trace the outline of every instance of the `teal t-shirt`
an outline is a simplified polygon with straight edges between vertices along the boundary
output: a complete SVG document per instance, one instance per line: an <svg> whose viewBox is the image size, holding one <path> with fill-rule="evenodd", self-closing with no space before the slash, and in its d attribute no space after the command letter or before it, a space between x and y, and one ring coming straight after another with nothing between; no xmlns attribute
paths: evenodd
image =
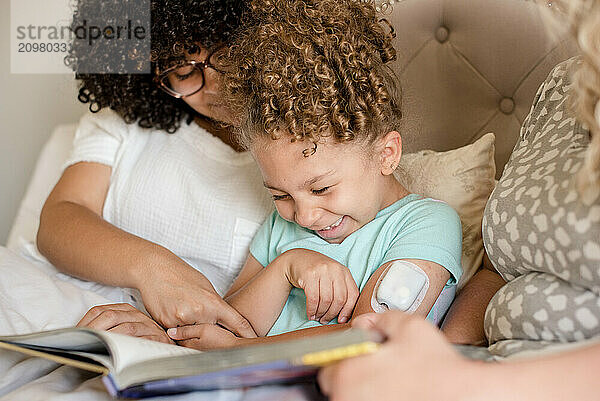
<svg viewBox="0 0 600 401"><path fill-rule="evenodd" d="M335 260L349 269L361 292L373 273L386 262L399 259L419 259L438 263L449 271L451 276L445 286L455 286L462 273L461 263L462 235L460 219L456 212L446 203L413 194L409 194L378 213L374 219L350 235L340 244L330 244L312 231L285 220L275 210L266 220L256 234L250 246L250 252L265 268L278 256L291 249L302 248L318 252ZM280 315L267 335L274 335L308 327L321 326L319 322L307 320L306 311L306 299L303 289L293 288ZM338 323L336 319L329 323Z"/></svg>

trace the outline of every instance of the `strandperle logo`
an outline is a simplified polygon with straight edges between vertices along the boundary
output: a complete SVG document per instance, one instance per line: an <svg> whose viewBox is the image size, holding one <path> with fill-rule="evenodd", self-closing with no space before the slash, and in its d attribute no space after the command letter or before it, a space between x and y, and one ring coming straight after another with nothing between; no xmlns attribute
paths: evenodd
<svg viewBox="0 0 600 401"><path fill-rule="evenodd" d="M85 19L82 24L73 28L69 26L38 26L30 25L17 27L17 39L22 40L26 39L33 40L48 40L52 41L59 40L67 40L71 41L75 38L78 40L87 40L89 45L93 45L93 41L101 39L108 40L117 39L115 40L124 39L131 40L133 39L142 40L146 38L146 28L143 26L133 26L132 21L128 19L125 25L121 25L100 27L95 25L88 25Z"/></svg>
<svg viewBox="0 0 600 401"><path fill-rule="evenodd" d="M115 9L108 10L100 6L102 1L98 0L98 7L94 6L93 0L86 3L90 7L77 10L75 22L73 19L74 11L68 0L11 0L11 73L150 73L150 0L125 0Z"/></svg>

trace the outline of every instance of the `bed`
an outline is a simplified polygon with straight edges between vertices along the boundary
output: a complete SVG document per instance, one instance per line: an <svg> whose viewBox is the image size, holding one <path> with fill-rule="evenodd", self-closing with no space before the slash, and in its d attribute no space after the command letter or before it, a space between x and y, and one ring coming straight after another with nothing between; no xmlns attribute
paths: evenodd
<svg viewBox="0 0 600 401"><path fill-rule="evenodd" d="M564 33L549 28L532 2L523 0L404 0L382 7L382 12L395 28L398 59L393 66L402 81L405 118L404 134L405 153L427 149L445 151L476 142L488 132L495 132L495 173L498 178L517 138L520 126L529 111L536 90L553 66L574 54L574 48ZM58 126L53 132L39 157L35 171L17 215L6 246L0 249L0 334L11 334L69 326L77 322L91 306L102 303L129 301L128 294L119 289L81 281L58 273L37 251L34 241L43 202L60 175L62 162L67 157L76 124ZM38 359L25 358L19 354L3 351L0 355L0 400L106 400L110 398L98 378L82 371ZM180 400L319 399L315 386L274 387L213 393L194 393L168 398ZM484 350L464 350L482 358L490 357Z"/></svg>

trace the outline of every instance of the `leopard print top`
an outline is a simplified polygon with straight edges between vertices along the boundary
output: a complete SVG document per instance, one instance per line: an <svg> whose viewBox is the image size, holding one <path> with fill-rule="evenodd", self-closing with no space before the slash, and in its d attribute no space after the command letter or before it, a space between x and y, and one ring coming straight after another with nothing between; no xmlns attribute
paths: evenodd
<svg viewBox="0 0 600 401"><path fill-rule="evenodd" d="M538 90L532 109L522 128L519 139L501 177L486 206L483 222L483 238L486 251L493 265L508 283L492 298L486 312L485 326L491 352L506 356L528 347L538 348L548 344L578 341L600 335L600 195L591 205L585 205L580 201L574 185L576 173L582 165L591 135L575 118L569 108L570 72L578 60L572 59L557 66Z"/></svg>

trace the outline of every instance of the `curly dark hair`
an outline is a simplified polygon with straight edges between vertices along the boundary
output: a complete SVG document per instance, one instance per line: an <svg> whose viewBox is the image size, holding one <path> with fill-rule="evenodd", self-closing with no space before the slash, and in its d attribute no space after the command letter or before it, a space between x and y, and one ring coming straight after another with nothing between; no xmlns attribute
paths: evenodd
<svg viewBox="0 0 600 401"><path fill-rule="evenodd" d="M151 0L140 7L140 0L76 0L72 28L82 25L87 17L91 14L110 22L115 16L150 13L151 31L150 59L152 72L162 69L184 59L186 53L192 54L200 52L199 46L210 49L223 44L229 44L240 22L246 2L238 0ZM141 127L158 129L173 133L179 128L184 117L188 117L188 122L197 113L183 101L172 97L161 90L153 80L155 74L99 74L77 73L75 78L80 81L79 100L89 104L90 111L95 112L107 107L113 109L128 123L138 122ZM114 54L88 46L85 42L74 40L72 48L64 61L77 72L79 66L103 62L108 57L119 57L124 60L131 58L132 49L124 49L119 52L128 54Z"/></svg>
<svg viewBox="0 0 600 401"><path fill-rule="evenodd" d="M389 23L378 18L373 1L357 0L253 0L251 10L244 16L241 33L229 53L229 63L236 67L222 77L222 87L233 110L238 110L239 133L243 144L247 147L260 135L267 135L276 140L284 133L292 136L291 140L306 140L314 144L308 153L313 154L321 137L332 136L338 143L359 139L371 142L382 134L399 129L401 117L399 88L396 76L387 64L397 56L391 41L395 35Z"/></svg>

